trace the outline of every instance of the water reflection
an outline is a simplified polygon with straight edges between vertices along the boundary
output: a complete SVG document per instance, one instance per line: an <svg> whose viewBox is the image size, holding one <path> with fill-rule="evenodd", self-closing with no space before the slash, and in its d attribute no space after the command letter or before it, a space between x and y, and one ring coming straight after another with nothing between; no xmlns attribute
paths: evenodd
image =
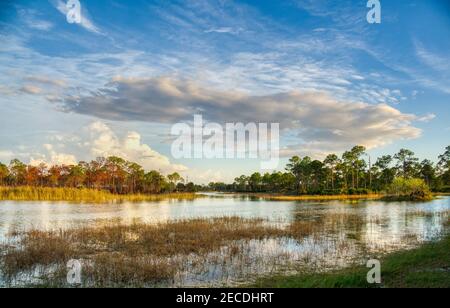
<svg viewBox="0 0 450 308"><path fill-rule="evenodd" d="M12 229L26 230L31 228L52 229L67 228L82 225L95 225L96 221L100 220L121 218L124 222L130 222L136 219L140 219L145 222L161 222L178 219L204 217L239 216L247 218L263 218L272 221L289 221L312 219L328 214L354 214L359 215L367 221L377 221L383 224L366 224L364 233L370 238L377 238L377 240L390 240L394 241L400 239L404 234L414 232L426 239L441 231L442 227L436 220L435 214L450 211L450 197L445 197L426 203L410 203L406 202L390 203L379 201L362 201L354 202L336 201L314 202L272 201L250 198L242 196L236 197L228 195L218 198L214 195L207 198L192 200L173 200L145 203L130 203L97 205L42 202L0 202L0 238Z"/></svg>

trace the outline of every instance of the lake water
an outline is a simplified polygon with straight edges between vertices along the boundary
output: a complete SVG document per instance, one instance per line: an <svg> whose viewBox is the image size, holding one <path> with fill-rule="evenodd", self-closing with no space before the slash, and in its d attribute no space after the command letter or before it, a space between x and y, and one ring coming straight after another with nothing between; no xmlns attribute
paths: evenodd
<svg viewBox="0 0 450 308"><path fill-rule="evenodd" d="M386 202L375 200L343 201L272 201L236 195L209 194L205 197L193 200L173 200L145 203L130 203L97 205L42 202L0 202L0 240L5 241L7 233L16 230L39 229L45 230L70 228L80 226L94 226L108 220L119 219L126 223L137 219L144 222L161 222L180 219L237 216L248 218L264 218L274 223L281 224L296 221L330 217L338 215L362 218L358 224L350 222L339 225L339 232L331 230L330 223L324 226L323 232L307 238L300 242L292 239L272 239L261 241L252 241L245 244L248 251L248 259L243 260L242 255L238 262L231 260L220 260L217 253L214 254L214 264L209 264L196 271L181 273L175 286L224 285L248 281L253 272L259 273L297 269L302 266L314 266L326 269L344 266L349 262L385 252L412 247L420 243L439 238L447 232L450 208L450 197L442 197L426 203L398 202Z"/></svg>

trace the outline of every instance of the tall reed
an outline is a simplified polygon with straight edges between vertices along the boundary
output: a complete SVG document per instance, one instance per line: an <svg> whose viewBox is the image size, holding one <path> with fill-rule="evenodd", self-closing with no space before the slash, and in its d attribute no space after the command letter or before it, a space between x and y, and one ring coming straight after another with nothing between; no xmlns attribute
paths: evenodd
<svg viewBox="0 0 450 308"><path fill-rule="evenodd" d="M23 201L64 201L82 203L95 203L118 202L133 202L156 201L168 199L194 199L198 197L198 195L194 193L178 193L154 195L134 194L121 195L113 194L107 191L82 188L59 188L37 187L27 187L0 187L0 200Z"/></svg>

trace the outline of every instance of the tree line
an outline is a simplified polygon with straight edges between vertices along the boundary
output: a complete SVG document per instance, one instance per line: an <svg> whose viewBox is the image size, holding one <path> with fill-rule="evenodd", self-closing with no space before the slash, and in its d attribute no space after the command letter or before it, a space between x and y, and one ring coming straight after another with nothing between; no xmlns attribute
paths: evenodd
<svg viewBox="0 0 450 308"><path fill-rule="evenodd" d="M107 190L116 194L131 194L135 193L152 194L179 192L194 192L199 188L192 182L188 183L177 173L170 174L165 176L158 171L153 170L146 172L142 166L134 162L128 161L116 156L105 158L98 158L90 162L80 162L76 165L57 165L49 166L43 162L37 166L28 165L17 159L12 160L9 165L0 163L0 186L6 186L57 187L86 188L102 190Z"/></svg>
<svg viewBox="0 0 450 308"><path fill-rule="evenodd" d="M49 166L43 163L37 166L28 165L17 159L12 160L9 165L0 163L0 186L65 187L105 190L118 194L131 194L135 193L154 194L173 192L192 192L202 190L233 192L254 192L296 194L358 194L384 191L398 178L411 179L415 178L422 179L433 191L450 192L450 146L440 155L437 164L427 159L420 161L411 150L402 149L394 155L384 155L373 162L363 146L356 146L340 155L330 154L322 161L306 157L295 156L290 159L284 171L263 174L256 172L249 176L243 175L236 178L232 184L220 183L211 183L205 186L196 185L191 182L187 183L177 172L166 176L155 170L146 172L142 166L115 156L98 158L90 162L80 162L76 165L57 165Z"/></svg>
<svg viewBox="0 0 450 308"><path fill-rule="evenodd" d="M243 175L235 179L234 184L216 183L209 183L208 189L216 191L257 192L295 194L360 194L385 191L393 183L396 178L411 179L422 179L433 191L450 192L450 145L446 148L444 153L440 155L437 164L427 159L420 161L411 150L402 149L394 155L385 155L373 161L363 146L355 146L350 150L343 153L340 157L335 154L330 154L322 161L313 159L307 156L302 158L298 156L292 157L286 167L285 172L278 172L262 174L257 172L249 176Z"/></svg>

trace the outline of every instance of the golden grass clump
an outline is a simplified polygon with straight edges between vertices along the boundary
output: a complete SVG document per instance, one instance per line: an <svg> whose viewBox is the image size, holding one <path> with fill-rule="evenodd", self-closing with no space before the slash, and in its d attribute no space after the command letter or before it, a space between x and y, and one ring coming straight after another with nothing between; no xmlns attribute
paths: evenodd
<svg viewBox="0 0 450 308"><path fill-rule="evenodd" d="M123 195L113 194L107 191L82 188L60 188L38 187L0 187L0 200L19 201L63 201L81 203L97 203L120 202L135 202L158 201L169 199L181 199L192 200L201 196L194 193L179 193L152 195L138 194L131 194Z"/></svg>
<svg viewBox="0 0 450 308"><path fill-rule="evenodd" d="M200 254L210 252L229 242L244 239L258 239L285 235L284 231L275 227L265 226L262 219L246 219L235 217L227 217L223 218L182 220L156 224L147 224L137 223L126 225L115 223L97 228L85 228L70 230L65 234L86 249L94 247L109 251L118 251L133 256L148 254L165 257L180 254L186 255L192 253Z"/></svg>
<svg viewBox="0 0 450 308"><path fill-rule="evenodd" d="M37 264L45 265L49 265L54 263L67 262L70 258L76 254L74 248L70 243L69 239L65 238L63 233L58 234L54 233L38 231L31 231L24 234L21 239L21 245L25 249L16 249L14 246L10 245L3 249L4 251L3 260L3 271L8 276L14 275L18 272L30 269Z"/></svg>
<svg viewBox="0 0 450 308"><path fill-rule="evenodd" d="M349 200L370 199L380 199L384 196L380 194L353 195L308 195L292 196L274 195L260 194L259 196L266 199L277 201L314 201L337 200Z"/></svg>

